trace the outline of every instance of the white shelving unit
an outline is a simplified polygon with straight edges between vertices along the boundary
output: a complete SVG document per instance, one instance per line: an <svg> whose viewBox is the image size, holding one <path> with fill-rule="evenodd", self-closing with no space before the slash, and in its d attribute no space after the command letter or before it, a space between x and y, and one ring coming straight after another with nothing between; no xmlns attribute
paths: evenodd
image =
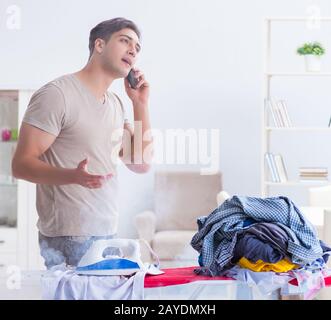
<svg viewBox="0 0 331 320"><path fill-rule="evenodd" d="M1 200L0 207L0 214L3 221L0 227L0 273L7 272L7 268L12 265L18 266L23 270L41 269L42 265L42 261L40 257L38 245L38 232L36 227L37 215L35 205L35 185L22 180L17 180L11 177L11 159L12 153L16 147L17 141L2 141L0 136L0 159L1 163L0 170L0 196ZM27 90L6 88L0 90L0 122L3 127L5 122L12 129L19 128L22 121L23 116L34 90ZM10 225L3 223L6 219L6 215L17 223ZM9 106L7 101L11 101Z"/></svg>
<svg viewBox="0 0 331 320"><path fill-rule="evenodd" d="M265 105L265 101L263 101L262 132L261 172L261 193L262 197L267 197L270 193L270 187L304 187L319 186L330 184L330 181L297 181L275 182L268 181L268 170L265 159L265 153L270 152L270 137L273 133L277 135L277 132L287 132L290 134L294 134L302 132L318 132L327 134L331 133L331 128L325 127L272 127L269 123L269 111ZM305 22L310 18L304 17L269 17L265 19L265 54L264 77L264 99L270 99L271 79L275 77L331 77L331 72L291 72L282 70L282 72L270 70L271 60L271 30L273 22ZM331 17L320 17L318 21L325 22L331 22Z"/></svg>

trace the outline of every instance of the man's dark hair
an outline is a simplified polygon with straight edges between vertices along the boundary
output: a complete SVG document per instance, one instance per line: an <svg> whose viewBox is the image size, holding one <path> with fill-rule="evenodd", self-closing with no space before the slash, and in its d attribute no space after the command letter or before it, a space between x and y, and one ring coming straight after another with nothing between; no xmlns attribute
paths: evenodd
<svg viewBox="0 0 331 320"><path fill-rule="evenodd" d="M137 35L140 40L141 35L139 30L135 23L132 21L124 18L118 17L120 18L116 18L104 21L95 26L90 32L89 41L89 48L90 54L89 58L91 57L94 49L95 44L95 40L99 38L104 40L106 42L110 39L112 34L121 30L125 28L128 28L134 31Z"/></svg>

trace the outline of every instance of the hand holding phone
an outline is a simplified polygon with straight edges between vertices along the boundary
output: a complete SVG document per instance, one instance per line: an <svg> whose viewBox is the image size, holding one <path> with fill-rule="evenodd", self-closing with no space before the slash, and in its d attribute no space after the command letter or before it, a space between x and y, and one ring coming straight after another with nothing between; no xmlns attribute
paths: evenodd
<svg viewBox="0 0 331 320"><path fill-rule="evenodd" d="M137 89L136 87L138 83L138 79L134 76L134 72L133 69L131 69L127 77L127 79L129 83L131 88L133 89Z"/></svg>

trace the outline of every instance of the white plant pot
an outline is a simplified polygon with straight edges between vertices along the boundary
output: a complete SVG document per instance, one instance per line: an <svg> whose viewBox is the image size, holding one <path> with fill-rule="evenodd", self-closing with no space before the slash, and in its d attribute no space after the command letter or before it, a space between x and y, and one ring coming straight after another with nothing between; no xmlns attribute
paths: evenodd
<svg viewBox="0 0 331 320"><path fill-rule="evenodd" d="M305 60L305 65L307 73L308 72L317 72L321 70L321 56L313 55L314 54L309 54L304 56Z"/></svg>

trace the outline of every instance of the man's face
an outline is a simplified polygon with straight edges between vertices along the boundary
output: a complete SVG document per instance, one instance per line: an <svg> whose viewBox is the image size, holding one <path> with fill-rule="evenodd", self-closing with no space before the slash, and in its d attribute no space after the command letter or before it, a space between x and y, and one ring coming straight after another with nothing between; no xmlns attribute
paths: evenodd
<svg viewBox="0 0 331 320"><path fill-rule="evenodd" d="M116 78L121 78L126 77L133 66L135 65L140 48L139 40L137 35L132 29L126 28L114 33L105 45L100 56L103 67L107 70L114 74Z"/></svg>

